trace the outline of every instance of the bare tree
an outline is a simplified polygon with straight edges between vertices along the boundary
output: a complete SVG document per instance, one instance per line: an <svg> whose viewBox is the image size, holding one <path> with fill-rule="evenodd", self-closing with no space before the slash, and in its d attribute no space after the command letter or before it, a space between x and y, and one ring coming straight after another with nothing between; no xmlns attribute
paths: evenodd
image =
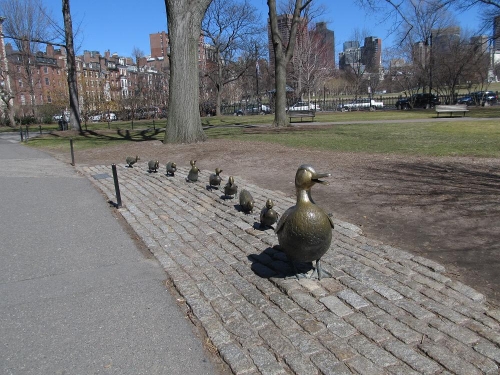
<svg viewBox="0 0 500 375"><path fill-rule="evenodd" d="M440 1L443 6L451 6L460 11L466 11L472 8L477 7L482 9L481 16L485 23L485 27L489 27L495 17L500 15L500 0L442 0Z"/></svg>
<svg viewBox="0 0 500 375"><path fill-rule="evenodd" d="M289 122L286 113L286 74L287 66L291 59L295 48L298 27L301 21L300 17L302 12L308 7L312 0L295 0L291 21L289 36L288 40L284 40L278 26L278 17L276 7L276 0L268 0L270 28L272 42L275 59L275 77L276 95L275 116L273 125L277 127L288 126Z"/></svg>
<svg viewBox="0 0 500 375"><path fill-rule="evenodd" d="M251 42L256 39L256 31L262 29L259 25L256 8L252 6L248 0L241 2L230 0L213 0L206 13L202 25L202 32L210 44L209 51L213 54L214 66L207 65L205 74L214 84L216 91L216 114L220 116L221 100L224 86L239 79L247 72L250 66L255 66L255 62L258 56L254 47L260 44Z"/></svg>
<svg viewBox="0 0 500 375"><path fill-rule="evenodd" d="M69 94L70 108L70 123L72 128L77 131L81 132L81 125L79 101L77 75L77 70L75 53L73 39L73 31L72 20L70 10L70 5L69 0L62 0L62 10L64 22L64 26L66 45L67 66L68 72L67 77Z"/></svg>
<svg viewBox="0 0 500 375"><path fill-rule="evenodd" d="M0 3L0 12L6 16L4 24L4 31L6 38L11 38L18 51L21 60L20 63L23 69L23 75L21 79L28 89L31 100L32 113L35 117L36 100L35 89L35 81L33 78L33 56L39 49L40 42L51 40L50 29L51 20L47 15L48 13L41 0L2 0Z"/></svg>
<svg viewBox="0 0 500 375"><path fill-rule="evenodd" d="M3 36L0 40L1 42L0 49L0 56L2 57L2 61L0 61L0 98L4 104L7 111L9 122L8 121L9 126L13 127L15 126L14 109L14 97L11 87L11 82L9 72L8 62L5 49L4 41ZM3 23L5 19L4 17L0 17L0 33L4 34L3 33Z"/></svg>
<svg viewBox="0 0 500 375"><path fill-rule="evenodd" d="M435 49L434 52L436 59L440 63L435 65L434 70L434 79L436 83L436 89L447 103L453 103L456 99L456 95L459 88L475 84L483 85L487 80L489 56L486 46L482 44L481 39L475 38L471 38L470 35L462 35L459 37L455 35L445 35L440 38L439 50Z"/></svg>
<svg viewBox="0 0 500 375"><path fill-rule="evenodd" d="M304 93L310 101L311 92L315 92L317 87L320 82L324 82L328 76L331 76L333 70L331 64L324 59L326 46L319 37L316 31L316 25L310 27L310 22L307 26L307 31L303 32L304 37L300 39L296 46L294 56L292 59L292 79L296 82L297 92L302 100Z"/></svg>
<svg viewBox="0 0 500 375"><path fill-rule="evenodd" d="M206 140L206 136L202 128L199 110L198 48L201 31L201 21L212 0L165 0L170 44L170 70L169 103L167 125L164 142L175 143L189 143Z"/></svg>

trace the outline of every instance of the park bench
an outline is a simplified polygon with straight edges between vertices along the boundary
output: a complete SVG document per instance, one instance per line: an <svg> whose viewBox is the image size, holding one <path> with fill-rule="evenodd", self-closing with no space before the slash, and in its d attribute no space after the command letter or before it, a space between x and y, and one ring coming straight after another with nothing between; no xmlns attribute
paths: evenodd
<svg viewBox="0 0 500 375"><path fill-rule="evenodd" d="M300 118L301 122L303 121L303 118L309 118L311 122L312 121L314 120L315 114L315 110L297 110L293 111L288 111L288 116L290 120L290 122L292 122L292 118Z"/></svg>
<svg viewBox="0 0 500 375"><path fill-rule="evenodd" d="M467 109L467 105L463 104L458 104L454 105L436 105L435 110L438 118L440 113L449 113L451 117L453 117L453 113L457 112L462 113L464 117L466 115L464 114L470 110Z"/></svg>

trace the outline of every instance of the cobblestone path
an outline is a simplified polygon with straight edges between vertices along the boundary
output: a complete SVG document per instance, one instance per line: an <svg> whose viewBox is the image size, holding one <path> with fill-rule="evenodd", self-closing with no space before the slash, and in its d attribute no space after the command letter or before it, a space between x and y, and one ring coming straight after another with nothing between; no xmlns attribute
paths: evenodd
<svg viewBox="0 0 500 375"><path fill-rule="evenodd" d="M123 206L118 210L164 267L175 286L221 356L235 374L465 374L498 374L500 361L500 310L489 309L482 294L446 275L444 267L434 262L365 237L360 229L348 223L336 220L332 247L322 259L323 268L333 274L333 278L296 280L282 277L289 269L284 254L276 250L277 238L272 229L261 230L258 226L260 210L271 197L279 214L295 203L295 197L249 184L235 175L236 185L250 191L257 205L252 215L238 211L238 199L223 199L221 190L207 190L209 171L201 171L198 183L186 183L188 168L179 168L174 178L165 176L165 165L160 165L159 173L147 173L147 163L137 163L134 168L117 165ZM77 167L112 201L116 201L111 166Z"/></svg>

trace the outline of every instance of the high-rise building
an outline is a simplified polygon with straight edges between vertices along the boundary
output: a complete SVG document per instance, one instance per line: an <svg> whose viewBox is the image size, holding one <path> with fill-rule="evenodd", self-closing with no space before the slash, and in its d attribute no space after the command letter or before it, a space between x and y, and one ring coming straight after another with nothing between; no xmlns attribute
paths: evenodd
<svg viewBox="0 0 500 375"><path fill-rule="evenodd" d="M364 45L361 47L359 41L347 41L343 43L343 51L339 55L339 69L345 69L348 65L358 70L360 69L369 72L379 72L381 65L381 59L382 41L379 37L371 36L364 39Z"/></svg>
<svg viewBox="0 0 500 375"><path fill-rule="evenodd" d="M150 34L150 41L151 57L154 58L161 58L159 57L165 58L168 56L169 48L169 39L168 34L164 31L153 34Z"/></svg>
<svg viewBox="0 0 500 375"><path fill-rule="evenodd" d="M318 47L323 66L333 69L335 68L335 42L334 31L327 29L326 22L318 22L315 27L314 34L318 41Z"/></svg>
<svg viewBox="0 0 500 375"><path fill-rule="evenodd" d="M493 28L493 50L496 51L500 51L500 16L496 16L494 19Z"/></svg>
<svg viewBox="0 0 500 375"><path fill-rule="evenodd" d="M378 72L381 66L381 59L382 39L375 37L371 36L365 38L364 42L364 46L362 48L362 61L366 68L367 72Z"/></svg>
<svg viewBox="0 0 500 375"><path fill-rule="evenodd" d="M431 30L431 39L432 51L441 52L446 52L450 50L451 46L456 45L460 42L460 36L461 30L459 26L455 26L439 29L435 29Z"/></svg>
<svg viewBox="0 0 500 375"><path fill-rule="evenodd" d="M477 35L479 36L474 36L470 38L470 43L475 49L476 53L485 54L487 53L488 49L489 39L487 35Z"/></svg>
<svg viewBox="0 0 500 375"><path fill-rule="evenodd" d="M281 47L286 48L290 40L290 34L292 25L293 15L291 14L285 14L277 16L278 30L281 36L283 46ZM307 23L304 18L300 18L296 36L296 46L300 44L301 40L303 39L308 31L307 28ZM274 69L275 63L275 57L272 38L271 33L271 29L270 22L268 19L268 41L269 55L270 65L271 69Z"/></svg>
<svg viewBox="0 0 500 375"><path fill-rule="evenodd" d="M339 53L339 69L345 69L348 65L353 66L361 63L361 52L360 43L357 41L347 41L343 43L343 52Z"/></svg>

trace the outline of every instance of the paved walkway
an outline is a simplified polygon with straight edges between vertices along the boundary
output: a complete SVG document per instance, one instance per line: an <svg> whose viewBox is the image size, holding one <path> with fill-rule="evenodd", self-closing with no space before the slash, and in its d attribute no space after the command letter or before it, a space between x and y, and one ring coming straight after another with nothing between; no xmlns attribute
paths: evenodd
<svg viewBox="0 0 500 375"><path fill-rule="evenodd" d="M88 180L69 166L42 152L17 144L20 135L0 134L0 375L37 374L131 374L218 374L194 329L164 285L168 277L159 263L146 251L139 249L110 210L102 196Z"/></svg>
<svg viewBox="0 0 500 375"><path fill-rule="evenodd" d="M318 280L285 279L282 275L287 272L286 257L274 248L278 240L272 230L259 230L257 226L259 211L269 197L274 200L276 210L281 213L295 203L295 198L250 184L235 175L236 185L252 192L257 208L253 214L247 215L239 211L237 199L223 200L221 191L206 189L210 172L203 171L198 183L186 183L187 167L180 168L174 177L166 177L164 164L158 173L148 173L146 162L140 162L133 168L117 165L123 206L119 211L160 262L192 313L201 323L213 345L235 374L406 374L498 374L500 361L500 310L489 309L482 294L448 276L442 265L365 237L360 229L348 223L337 220L331 249L323 258L323 267L333 274L333 278ZM116 201L111 166L76 167L93 182L111 201Z"/></svg>

